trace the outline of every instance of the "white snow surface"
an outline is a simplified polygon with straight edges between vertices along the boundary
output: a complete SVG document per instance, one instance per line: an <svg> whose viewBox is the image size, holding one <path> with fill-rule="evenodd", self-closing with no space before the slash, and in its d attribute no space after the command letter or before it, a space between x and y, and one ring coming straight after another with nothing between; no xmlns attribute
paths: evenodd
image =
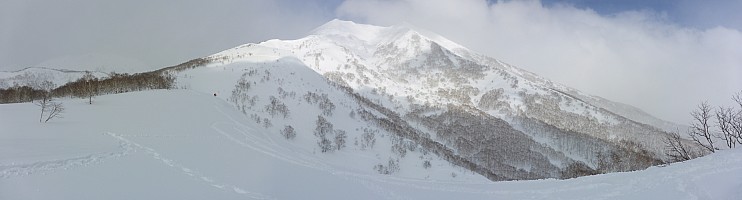
<svg viewBox="0 0 742 200"><path fill-rule="evenodd" d="M358 167L354 163L367 161L367 155L349 150L326 154L303 151L300 138L311 138L311 131L298 130L296 140L289 141L252 123L223 99L193 90L156 90L96 97L93 106L80 99L64 99L67 110L63 118L53 120L48 123L38 123L38 108L30 103L2 104L0 108L0 199L739 199L738 189L742 187L742 149L727 150L698 159L640 171L589 176L566 180L548 180L492 182L472 174L459 173L459 178L445 180L441 178L427 179L378 174ZM450 169L449 164L439 163L427 170ZM406 168L401 170L425 170L421 168Z"/></svg>

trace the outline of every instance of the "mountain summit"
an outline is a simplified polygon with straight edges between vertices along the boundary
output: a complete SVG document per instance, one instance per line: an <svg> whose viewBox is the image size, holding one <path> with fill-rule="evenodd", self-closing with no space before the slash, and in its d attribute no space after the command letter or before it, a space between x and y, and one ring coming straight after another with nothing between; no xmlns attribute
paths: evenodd
<svg viewBox="0 0 742 200"><path fill-rule="evenodd" d="M108 81L100 91L121 92L141 90L147 78L159 78L176 86L212 96L218 101L230 103L244 118L232 120L251 124L259 129L249 131L264 134L258 137L273 149L264 152L289 152L315 159L292 161L323 169L341 168L363 173L377 173L417 179L466 179L515 180L553 178L569 178L593 174L643 169L668 161L663 144L668 131L678 126L651 116L634 107L587 94L549 80L501 61L470 50L437 34L407 25L383 27L338 20L332 20L309 33L306 37L294 40L271 40L255 44L246 44L178 65L151 72L131 75L118 75L118 81L131 77L129 82ZM6 85L17 85L34 76L11 72L4 74ZM75 93L74 84L63 84L68 88L57 93ZM243 136L230 135L220 128L220 132L241 143ZM138 88L110 88L125 86L124 82Z"/></svg>
<svg viewBox="0 0 742 200"><path fill-rule="evenodd" d="M243 45L174 66L143 73L106 73L34 68L0 73L0 199L494 199L737 199L742 181L742 149L723 150L703 157L656 167L651 166L679 160L677 156L664 151L665 139L689 154L682 158L701 156L700 148L676 135L666 138L666 130L678 125L665 122L631 106L583 93L485 55L479 54L435 34L409 25L385 27L333 20L297 40L275 40ZM631 172L586 176L621 171Z"/></svg>
<svg viewBox="0 0 742 200"><path fill-rule="evenodd" d="M665 161L663 141L667 133L662 129L677 126L653 117L633 107L609 101L550 81L537 75L467 49L436 34L406 26L383 27L338 20L333 20L313 30L307 37L295 40L271 40L256 44L247 44L203 58L204 66L178 72L178 82L194 89L227 94L221 96L258 123L302 124L304 131L314 130L315 137L305 148L318 148L325 151L327 146L339 145L325 141L330 134L317 134L323 123L347 126L343 129L353 141L361 140L370 129L391 136L391 153L382 153L390 160L406 161L404 149L422 151L436 156L421 159L440 159L473 171L493 180L553 178L566 178L591 174L642 169ZM293 111L284 113L276 120L275 108ZM281 127L265 127L279 133ZM306 104L318 106L311 109Z"/></svg>

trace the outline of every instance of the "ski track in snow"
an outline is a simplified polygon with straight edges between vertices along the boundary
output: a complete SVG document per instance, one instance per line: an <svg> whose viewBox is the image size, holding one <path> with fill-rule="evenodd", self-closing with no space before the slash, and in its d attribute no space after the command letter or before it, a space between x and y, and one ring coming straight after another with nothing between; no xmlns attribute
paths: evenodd
<svg viewBox="0 0 742 200"><path fill-rule="evenodd" d="M269 143L265 138L256 137L243 131L244 129L254 130L241 122L231 117L215 103L214 108L233 122L216 122L212 123L212 128L232 141L244 147L252 149L286 162L297 165L314 169L336 175L350 181L358 182L367 188L384 196L388 199L409 199L398 195L391 191L386 190L371 182L393 184L399 186L405 186L413 188L443 191L455 191L460 192L465 191L475 193L487 193L480 190L473 190L462 187L452 190L448 186L432 187L422 186L405 182L410 181L424 181L422 180L412 179L408 180L403 178L394 178L398 181L392 181L386 180L387 177L381 177L370 175L348 172L344 172L336 170L319 159L314 159L311 155L307 155L303 152L294 151L290 154L280 153L274 149L282 149L287 151L291 151L287 148L277 144L271 140ZM222 130L217 124L225 124L239 127L232 129L239 133L244 140L239 139L233 135ZM272 144L271 148L263 144L267 143ZM266 138L271 137L263 133ZM266 132L264 131L255 131L258 132Z"/></svg>
<svg viewBox="0 0 742 200"><path fill-rule="evenodd" d="M161 161L166 165L180 170L184 174L191 177L195 178L208 184L216 188L221 189L226 191L230 191L255 199L275 199L271 197L263 194L262 194L246 190L234 185L226 184L222 184L216 181L212 178L204 175L198 172L180 164L170 159L164 157L159 153L153 149L139 144L127 139L120 135L113 133L108 132L107 134L112 137L122 142L134 147L138 149L144 150L146 154L155 159Z"/></svg>
<svg viewBox="0 0 742 200"><path fill-rule="evenodd" d="M310 153L294 150L276 143L266 131L259 131L234 118L221 107L219 100L214 100L214 108L229 120L211 122L211 128L222 136L240 146L288 163L324 172L364 187L377 194L384 199L410 199L397 193L391 189L404 191L406 188L413 189L483 195L493 198L505 196L527 196L544 198L555 195L585 191L608 191L592 198L599 199L613 199L633 192L651 190L655 188L663 188L658 184L671 185L675 192L691 199L713 199L715 194L701 191L695 183L701 179L742 170L742 166L730 166L735 162L731 160L723 160L720 164L731 165L727 168L710 170L704 165L693 165L674 171L660 171L659 176L635 177L622 182L604 181L607 179L583 179L578 181L546 188L515 189L501 190L496 189L498 183L466 183L451 181L426 180L350 172L336 169ZM119 134L108 132L104 134L118 140L120 151L93 154L77 157L20 164L0 165L0 179L36 174L45 174L55 171L88 166L101 163L105 160L129 155L140 150L148 156L161 162L165 165L176 169L183 174L212 187L228 192L232 192L252 199L274 199L274 197L259 193L250 191L235 185L224 183L165 157L154 149L132 141ZM652 181L648 180L662 176L661 181Z"/></svg>
<svg viewBox="0 0 742 200"><path fill-rule="evenodd" d="M100 153L96 154L91 154L84 156L62 159L48 160L22 164L0 165L0 179L3 179L18 176L22 176L40 173L44 174L50 172L62 169L63 170L71 169L71 168L88 166L100 163L107 159L120 157L128 155L134 150L129 144L122 142L118 144L121 151L117 152Z"/></svg>
<svg viewBox="0 0 742 200"><path fill-rule="evenodd" d="M482 198L525 197L544 199L587 192L593 193L581 198L600 199L615 199L648 193L654 190L666 190L681 199L717 199L729 194L720 194L714 190L707 190L713 186L698 184L707 183L713 178L719 178L723 180L734 180L740 176L736 172L742 171L742 165L735 164L742 162L742 158L727 157L723 159L704 160L718 164L710 165L698 162L684 163L680 169L671 165L660 168L655 167L644 171L602 175L598 177L586 177L563 181L551 180L510 183L497 182L489 183L469 183L454 181L428 180L355 172L336 168L310 152L293 149L284 142L270 139L277 136L254 127L247 121L228 111L222 100L212 100L214 108L226 119L211 122L210 127L214 131L211 136L226 139L233 142L246 151L253 151L290 164L324 172L345 181L345 184L356 184L379 196L380 199L410 199L405 191L412 189L424 191L481 195ZM165 157L153 148L145 146L128 139L125 135L110 132L102 133L111 137L118 143L118 148L112 151L100 152L93 152L67 158L51 159L25 163L0 164L0 180L35 174L43 175L48 173L81 167L88 167L125 156L135 155L146 155L207 187L214 187L221 191L255 199L274 199L275 197L244 189L235 184L226 184L206 175L208 171L202 173ZM724 188L716 189L725 192L731 192ZM720 169L717 165L726 167ZM603 191L598 193L590 191Z"/></svg>

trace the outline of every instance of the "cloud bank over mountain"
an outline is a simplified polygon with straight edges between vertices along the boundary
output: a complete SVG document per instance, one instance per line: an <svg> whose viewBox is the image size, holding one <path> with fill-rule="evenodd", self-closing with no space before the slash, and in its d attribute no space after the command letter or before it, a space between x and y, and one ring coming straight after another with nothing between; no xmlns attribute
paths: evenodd
<svg viewBox="0 0 742 200"><path fill-rule="evenodd" d="M438 1L407 0L401 1L349 0L340 5L336 11L339 16L367 23L386 25L401 23L409 23L441 34L469 48L506 61L554 80L594 94L634 105L669 120L684 123L689 119L688 110L704 99L716 104L728 103L730 95L742 89L742 33L732 27L717 26L703 29L684 26L670 19L666 13L643 10L629 10L608 15L602 15L589 8L582 9L568 4L555 4L548 7L537 1L504 1L493 3L475 0L467 1Z"/></svg>
<svg viewBox="0 0 742 200"><path fill-rule="evenodd" d="M334 18L387 26L403 22L436 32L471 49L516 65L551 79L596 95L637 106L662 118L681 123L689 121L689 110L701 101L708 100L711 104L722 105L730 103L729 96L742 89L742 25L735 21L742 6L738 1L716 1L712 2L676 1L669 3L623 2L620 6L584 1L505 1L465 0L455 1L433 0L405 0L397 1L365 0L301 1L279 0L221 1L215 2L181 1L177 3L142 1L108 2L77 0L47 2L35 0L11 0L0 3L0 43L0 71L18 70L27 67L52 67L56 64L66 68L87 69L111 69L113 65L120 72L149 70L174 65L195 57L205 56L236 45L273 39L295 39L303 36L314 28Z"/></svg>

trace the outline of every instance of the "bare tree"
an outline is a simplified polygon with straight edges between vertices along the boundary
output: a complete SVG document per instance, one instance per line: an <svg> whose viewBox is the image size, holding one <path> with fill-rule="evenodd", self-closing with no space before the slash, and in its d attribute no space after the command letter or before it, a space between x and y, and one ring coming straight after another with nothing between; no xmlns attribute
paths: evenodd
<svg viewBox="0 0 742 200"><path fill-rule="evenodd" d="M289 117L290 112L287 106L277 98L274 96L270 96L270 104L269 104L265 106L265 111L267 112L272 116L274 116L278 114L284 118L284 119Z"/></svg>
<svg viewBox="0 0 742 200"><path fill-rule="evenodd" d="M322 114L326 116L332 116L333 112L333 111L336 107L329 98L327 94L319 94L311 92L308 92L308 93L304 95L304 98L309 104L316 105L322 110Z"/></svg>
<svg viewBox="0 0 742 200"><path fill-rule="evenodd" d="M314 132L315 136L322 138L322 137L326 137L326 135L331 133L334 131L333 124L331 123L323 117L319 115L316 121L316 127Z"/></svg>
<svg viewBox="0 0 742 200"><path fill-rule="evenodd" d="M33 103L36 105L40 107L40 113L39 122L42 122L46 110L47 110L51 103L50 102L51 98L50 91L54 88L54 84L50 81L42 81L38 86L43 92L40 97L40 99Z"/></svg>
<svg viewBox="0 0 742 200"><path fill-rule="evenodd" d="M39 121L40 123L43 122L43 119L45 112L48 108L50 104L49 100L45 97L41 97L43 98L33 103L40 107L40 114Z"/></svg>
<svg viewBox="0 0 742 200"><path fill-rule="evenodd" d="M430 161L429 160L425 160L423 163L423 167L426 169L431 168L432 166Z"/></svg>
<svg viewBox="0 0 742 200"><path fill-rule="evenodd" d="M374 145L376 141L375 136L376 130L368 128L364 128L363 131L361 142L361 149L373 148Z"/></svg>
<svg viewBox="0 0 742 200"><path fill-rule="evenodd" d="M691 115L695 120L691 123L691 127L689 133L690 136L694 141L705 149L711 152L715 152L719 148L714 147L711 130L710 131L711 125L708 120L711 118L711 108L707 102L703 102L698 106L697 110L692 111Z"/></svg>
<svg viewBox="0 0 742 200"><path fill-rule="evenodd" d="M395 160L390 157L386 166L379 164L375 165L374 168L378 173L383 174L391 174L396 172L400 170L399 161L397 160Z"/></svg>
<svg viewBox="0 0 742 200"><path fill-rule="evenodd" d="M48 80L40 83L39 86L43 91L39 100L33 103L40 107L40 112L39 123L43 122L45 123L53 118L60 117L62 112L63 114L64 108L61 102L52 102L51 91L55 88L55 84Z"/></svg>
<svg viewBox="0 0 742 200"><path fill-rule="evenodd" d="M86 95L89 99L89 104L92 104L92 96L96 95L97 91L96 87L95 89L96 84L94 83L95 81L96 83L97 79L90 71L85 71L85 73L82 78L85 82L84 81L85 85L84 91Z"/></svg>
<svg viewBox="0 0 742 200"><path fill-rule="evenodd" d="M289 125L286 125L282 131L281 130L281 135L285 137L287 139L292 139L296 137L296 133L293 127Z"/></svg>
<svg viewBox="0 0 742 200"><path fill-rule="evenodd" d="M734 148L739 140L738 135L733 128L737 115L733 108L729 107L721 107L721 105L715 113L717 125L720 131L716 137L724 141L728 148Z"/></svg>
<svg viewBox="0 0 742 200"><path fill-rule="evenodd" d="M666 155L670 156L673 160L673 162L678 162L692 159L694 155L692 155L692 151L691 147L683 143L683 140L677 132L670 132L666 138L665 144L667 149Z"/></svg>
<svg viewBox="0 0 742 200"><path fill-rule="evenodd" d="M715 112L716 122L716 127L718 128L719 132L715 137L725 142L726 146L730 148L734 148L738 144L742 145L742 91L732 96L732 99L737 103L738 109L733 106L729 107L720 106Z"/></svg>
<svg viewBox="0 0 742 200"><path fill-rule="evenodd" d="M271 123L270 119L266 118L263 118L262 123L262 124L264 128L268 128L272 127L272 123Z"/></svg>
<svg viewBox="0 0 742 200"><path fill-rule="evenodd" d="M315 136L318 137L319 141L318 140L318 145L323 153L328 152L333 150L332 142L327 138L327 135L332 133L334 132L333 125L333 124L328 121L323 117L320 115L317 120L316 123L316 127L314 133Z"/></svg>
<svg viewBox="0 0 742 200"><path fill-rule="evenodd" d="M60 102L51 102L51 104L50 104L47 116L44 122L46 123L47 122L51 119L54 118L61 118L61 115L64 111L65 110L62 103Z"/></svg>
<svg viewBox="0 0 742 200"><path fill-rule="evenodd" d="M336 150L340 150L347 145L345 145L347 138L347 136L346 131L342 130L335 130L335 139L334 137L335 147L338 149Z"/></svg>
<svg viewBox="0 0 742 200"><path fill-rule="evenodd" d="M332 142L328 139L325 137L321 138L320 139L318 142L318 146L319 146L322 153L329 152L333 150Z"/></svg>
<svg viewBox="0 0 742 200"><path fill-rule="evenodd" d="M733 116L731 118L730 123L730 127L731 131L735 135L738 144L742 145L742 90L741 92L737 93L733 96L733 100L737 103L738 107L738 110L734 111L732 111Z"/></svg>
<svg viewBox="0 0 742 200"><path fill-rule="evenodd" d="M390 174L393 173L397 172L401 169L400 168L399 162L400 161L389 158L388 165L388 167L387 165Z"/></svg>

